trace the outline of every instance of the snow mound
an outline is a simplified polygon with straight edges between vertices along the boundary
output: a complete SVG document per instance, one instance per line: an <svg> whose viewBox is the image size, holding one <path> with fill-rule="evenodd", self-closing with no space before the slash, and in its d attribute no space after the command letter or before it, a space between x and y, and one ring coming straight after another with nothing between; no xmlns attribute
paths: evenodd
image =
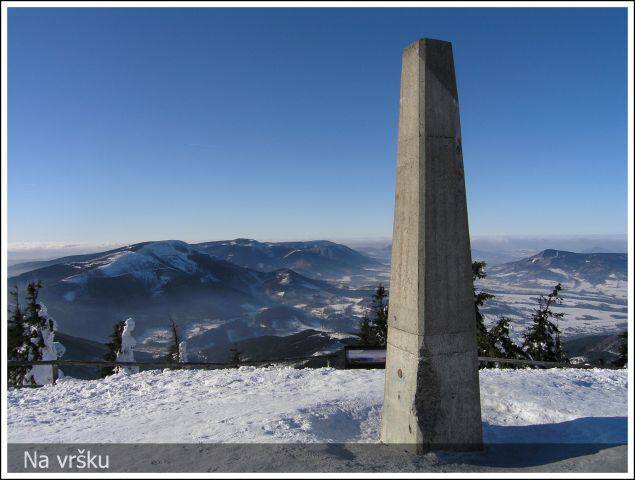
<svg viewBox="0 0 635 480"><path fill-rule="evenodd" d="M86 381L64 378L58 384L35 389L12 390L8 392L8 437L10 442L164 442L201 443L378 442L384 379L384 370L357 370L270 368L242 367L230 370L182 370L148 371L133 375L115 375L102 380ZM626 441L627 409L627 374L625 370L484 370L480 372L482 409L485 441L497 443L554 442L583 443L618 443Z"/></svg>

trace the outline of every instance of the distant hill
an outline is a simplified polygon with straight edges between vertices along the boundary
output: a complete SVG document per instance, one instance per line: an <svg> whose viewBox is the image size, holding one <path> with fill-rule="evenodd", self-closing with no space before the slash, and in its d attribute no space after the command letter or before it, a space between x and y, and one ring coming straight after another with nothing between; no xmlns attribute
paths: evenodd
<svg viewBox="0 0 635 480"><path fill-rule="evenodd" d="M533 256L520 260L492 267L489 271L490 275L503 276L512 283L527 282L534 282L538 279L554 282L570 282L587 283L593 286L612 281L627 281L627 254L617 253L575 253L566 251L547 249Z"/></svg>
<svg viewBox="0 0 635 480"><path fill-rule="evenodd" d="M378 266L377 261L346 246L328 241L282 242L260 242L253 240L240 238L235 240L207 242L194 245L205 252L216 257L243 267L263 271L271 271L279 269L290 269L307 276L314 278L335 278L357 272L361 269Z"/></svg>
<svg viewBox="0 0 635 480"><path fill-rule="evenodd" d="M609 365L619 357L619 351L622 341L619 334L607 334L605 335L589 335L572 337L564 340L563 345L564 349L570 357L577 357L583 359L583 361L596 365L600 364Z"/></svg>

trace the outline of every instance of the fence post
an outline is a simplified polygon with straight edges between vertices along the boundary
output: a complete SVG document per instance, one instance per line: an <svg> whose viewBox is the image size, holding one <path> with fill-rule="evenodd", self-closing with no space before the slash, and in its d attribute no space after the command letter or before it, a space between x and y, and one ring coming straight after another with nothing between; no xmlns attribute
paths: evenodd
<svg viewBox="0 0 635 480"><path fill-rule="evenodd" d="M56 384L58 380L59 376L59 366L56 364L52 364L52 384Z"/></svg>

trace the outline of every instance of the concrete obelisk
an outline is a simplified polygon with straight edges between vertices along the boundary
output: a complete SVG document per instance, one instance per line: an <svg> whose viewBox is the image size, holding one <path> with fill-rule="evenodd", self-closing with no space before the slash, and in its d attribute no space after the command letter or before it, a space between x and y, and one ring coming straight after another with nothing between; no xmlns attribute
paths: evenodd
<svg viewBox="0 0 635 480"><path fill-rule="evenodd" d="M398 146L397 179L393 235L385 390L382 416L381 439L383 443L398 443L418 452L434 449L454 449L463 450L481 448L482 438L475 318L472 287L471 258L457 91L451 42L421 39L404 49L402 61Z"/></svg>

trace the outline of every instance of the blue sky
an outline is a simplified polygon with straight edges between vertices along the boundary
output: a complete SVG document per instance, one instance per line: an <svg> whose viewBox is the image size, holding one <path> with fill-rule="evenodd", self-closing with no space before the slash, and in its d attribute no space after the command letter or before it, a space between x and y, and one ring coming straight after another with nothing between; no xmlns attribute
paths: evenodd
<svg viewBox="0 0 635 480"><path fill-rule="evenodd" d="M121 242L176 238L188 241L241 237L264 239L387 237L392 231L401 50L419 36L453 41L457 71L471 234L476 235L520 235L614 234L627 232L627 34L626 9L9 9L8 242Z"/></svg>

